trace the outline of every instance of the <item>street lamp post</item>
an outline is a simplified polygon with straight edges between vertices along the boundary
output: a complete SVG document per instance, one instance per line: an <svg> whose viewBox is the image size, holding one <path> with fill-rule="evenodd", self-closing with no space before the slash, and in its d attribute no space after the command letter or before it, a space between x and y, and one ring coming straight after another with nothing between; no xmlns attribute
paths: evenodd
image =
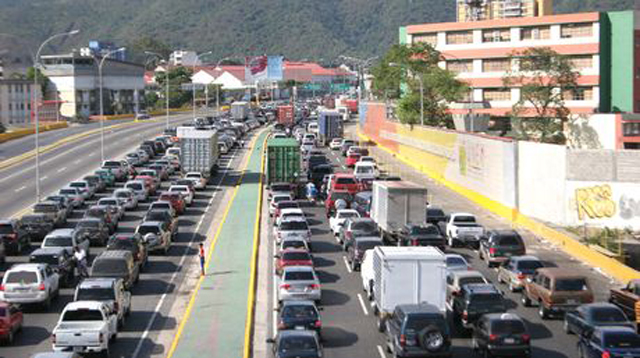
<svg viewBox="0 0 640 358"><path fill-rule="evenodd" d="M99 75L99 84L100 88L99 92L100 98L100 120L101 142L101 162L104 162L105 158L104 147L104 118L103 95L103 86L104 88L103 79L103 74L102 69L106 59L113 54L118 52L125 51L125 46L120 48L109 52L103 56L99 63L98 69Z"/></svg>
<svg viewBox="0 0 640 358"><path fill-rule="evenodd" d="M163 56L155 52L147 51L145 51L145 54L155 56L159 58L160 60L166 64L165 75L165 82L166 91L165 95L166 109L166 126L167 130L170 126L169 121L170 112L169 107L169 61L164 59Z"/></svg>
<svg viewBox="0 0 640 358"><path fill-rule="evenodd" d="M196 92L194 78L196 65L198 64L200 57L203 57L212 53L212 51L208 51L208 52L197 55L193 65L192 78L192 87L193 105L193 109L192 107L193 113L193 119L197 118L196 117Z"/></svg>
<svg viewBox="0 0 640 358"><path fill-rule="evenodd" d="M423 74L421 73L417 76L419 81L420 89L420 122L424 127L424 91ZM401 67L408 71L408 69L404 65L392 62L392 63L387 64L391 67Z"/></svg>
<svg viewBox="0 0 640 358"><path fill-rule="evenodd" d="M220 111L220 95L219 91L220 89L220 85L216 83L216 110L218 115ZM220 64L226 60L230 59L233 57L231 56L230 56L222 58L216 64L215 70L219 72L221 71Z"/></svg>
<svg viewBox="0 0 640 358"><path fill-rule="evenodd" d="M37 88L38 82L38 75L40 54L45 45L56 38L74 35L80 32L77 30L73 30L67 32L56 34L50 37L43 42L38 49L38 50L34 59L34 86L33 107L35 114L35 135L36 157L36 199L38 203L41 199L40 180L40 164L39 151L40 153L39 144L39 127L38 92Z"/></svg>

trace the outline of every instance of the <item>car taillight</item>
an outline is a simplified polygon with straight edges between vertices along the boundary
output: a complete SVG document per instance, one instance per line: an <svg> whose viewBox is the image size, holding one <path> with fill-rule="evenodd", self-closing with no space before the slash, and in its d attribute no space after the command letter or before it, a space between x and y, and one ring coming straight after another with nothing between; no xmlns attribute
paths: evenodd
<svg viewBox="0 0 640 358"><path fill-rule="evenodd" d="M530 338L531 338L529 334L523 334L522 337L522 339L524 343L528 343L530 342Z"/></svg>
<svg viewBox="0 0 640 358"><path fill-rule="evenodd" d="M604 351L601 356L601 358L611 358L611 355L609 351Z"/></svg>
<svg viewBox="0 0 640 358"><path fill-rule="evenodd" d="M517 276L518 279L521 280L525 279L525 275L521 273L520 272Z"/></svg>
<svg viewBox="0 0 640 358"><path fill-rule="evenodd" d="M104 342L104 335L105 334L101 333L99 335L99 342L102 343Z"/></svg>
<svg viewBox="0 0 640 358"><path fill-rule="evenodd" d="M5 286L4 285L0 285L0 291L5 291Z"/></svg>
<svg viewBox="0 0 640 358"><path fill-rule="evenodd" d="M312 284L308 286L310 290L311 289L319 289L320 287L320 285L316 284Z"/></svg>
<svg viewBox="0 0 640 358"><path fill-rule="evenodd" d="M51 338L52 342L52 344L54 344L55 346L56 342L56 334L52 334Z"/></svg>
<svg viewBox="0 0 640 358"><path fill-rule="evenodd" d="M320 320L316 320L314 326L317 328L321 328L322 326L322 321Z"/></svg>
<svg viewBox="0 0 640 358"><path fill-rule="evenodd" d="M490 254L493 255L495 254L497 250L495 249L497 248L490 248L489 251Z"/></svg>
<svg viewBox="0 0 640 358"><path fill-rule="evenodd" d="M462 313L462 319L467 320L468 318L468 311L466 310L465 309Z"/></svg>
<svg viewBox="0 0 640 358"><path fill-rule="evenodd" d="M46 287L45 289L45 284L43 283L42 282L39 286L39 290L41 291L45 291Z"/></svg>
<svg viewBox="0 0 640 358"><path fill-rule="evenodd" d="M494 334L490 334L489 337L489 341L496 341L498 338L498 336Z"/></svg>
<svg viewBox="0 0 640 358"><path fill-rule="evenodd" d="M401 336L400 334L399 342L401 347L405 347L407 342L406 337L403 333Z"/></svg>
<svg viewBox="0 0 640 358"><path fill-rule="evenodd" d="M412 245L415 246L419 246L419 244L418 240L414 239L413 241L412 239Z"/></svg>
<svg viewBox="0 0 640 358"><path fill-rule="evenodd" d="M278 324L278 329L286 329L287 327L281 320Z"/></svg>
<svg viewBox="0 0 640 358"><path fill-rule="evenodd" d="M288 290L292 287L291 286L290 284L282 284L280 287L281 289Z"/></svg>

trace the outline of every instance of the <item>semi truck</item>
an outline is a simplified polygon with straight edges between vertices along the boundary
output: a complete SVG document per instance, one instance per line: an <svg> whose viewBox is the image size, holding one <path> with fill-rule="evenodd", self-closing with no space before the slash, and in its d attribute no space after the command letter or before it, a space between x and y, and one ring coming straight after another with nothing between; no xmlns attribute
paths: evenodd
<svg viewBox="0 0 640 358"><path fill-rule="evenodd" d="M287 182L291 183L296 182L301 171L301 158L300 147L297 141L293 138L270 138L267 143L267 156L266 175L268 183Z"/></svg>
<svg viewBox="0 0 640 358"><path fill-rule="evenodd" d="M277 111L277 119L278 123L286 126L290 126L294 124L294 109L292 105L285 105L281 106L278 106Z"/></svg>
<svg viewBox="0 0 640 358"><path fill-rule="evenodd" d="M442 313L446 315L446 261L444 253L435 247L402 247L378 246L366 252L361 267L362 282L372 302L372 306L377 317L377 326L380 331L384 330L385 322L393 312L397 305L427 303L438 307Z"/></svg>
<svg viewBox="0 0 640 358"><path fill-rule="evenodd" d="M181 157L181 165L183 172L200 172L204 177L209 178L215 174L217 170L217 163L219 155L218 138L218 131L214 129L197 129L193 127L177 127L177 135L180 139Z"/></svg>
<svg viewBox="0 0 640 358"><path fill-rule="evenodd" d="M383 240L388 243L393 243L397 242L397 234L406 224L421 224L425 222L424 209L427 202L427 189L414 183L407 181L373 181L372 198L371 218L375 221L379 228Z"/></svg>
<svg viewBox="0 0 640 358"><path fill-rule="evenodd" d="M326 146L332 139L337 138L341 138L343 135L343 127L342 118L341 114L336 111L322 111L319 116L318 123L318 143L323 146Z"/></svg>
<svg viewBox="0 0 640 358"><path fill-rule="evenodd" d="M243 121L248 118L250 111L250 105L248 102L240 101L239 102L235 102L231 104L231 115L233 119Z"/></svg>

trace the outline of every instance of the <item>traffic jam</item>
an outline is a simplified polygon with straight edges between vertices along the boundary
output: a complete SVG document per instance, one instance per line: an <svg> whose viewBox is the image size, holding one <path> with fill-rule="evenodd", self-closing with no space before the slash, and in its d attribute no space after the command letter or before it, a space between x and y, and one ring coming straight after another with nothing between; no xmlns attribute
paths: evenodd
<svg viewBox="0 0 640 358"><path fill-rule="evenodd" d="M51 344L48 352L34 353L31 357L75 357L88 354L110 357L119 333L130 331L127 326L141 323L134 304L136 292L145 300L145 280L154 281L151 277L162 277L160 273L143 275L148 270L152 272L167 261L156 261L155 257L180 256L187 257L187 246L173 244L177 239L191 220L202 219L206 212L194 208L207 206L232 163L236 152L252 130L262 125L266 119L259 118L237 121L227 115L215 117L201 117L177 127L165 129L164 134L144 141L138 147L121 158L105 160L99 169L72 182L35 204L28 213L18 218L0 221L0 260L9 262L4 254L12 256L0 283L0 340L9 347L45 329ZM45 316L52 313L59 314L54 327L37 327L25 323L30 317ZM196 233L189 233L191 243Z"/></svg>
<svg viewBox="0 0 640 358"><path fill-rule="evenodd" d="M364 143L347 138L348 117L315 103L307 106L308 117L291 118L282 120L273 129L267 145L267 190L269 221L269 245L273 247L272 281L273 305L272 330L267 344L274 357L341 357L347 352L352 356L411 357L538 357L623 358L640 357L640 337L637 333L636 314L640 295L640 280L604 292L585 268L558 262L515 229L491 229L481 225L477 216L467 212L448 212L428 201L436 202L425 186L385 172ZM368 352L345 349L365 342L374 346ZM356 318L341 305L362 308L362 316ZM550 351L547 346L551 336L560 343Z"/></svg>

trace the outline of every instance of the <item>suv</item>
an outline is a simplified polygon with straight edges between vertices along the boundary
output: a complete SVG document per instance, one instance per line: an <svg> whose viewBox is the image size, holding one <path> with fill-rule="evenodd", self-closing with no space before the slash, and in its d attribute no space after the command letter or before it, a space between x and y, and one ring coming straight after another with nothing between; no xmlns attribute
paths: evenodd
<svg viewBox="0 0 640 358"><path fill-rule="evenodd" d="M109 278L115 278L122 279L126 289L130 290L134 284L139 280L139 267L134 262L133 256L130 251L118 250L113 251L105 251L97 257L95 258L91 267L90 277Z"/></svg>
<svg viewBox="0 0 640 358"><path fill-rule="evenodd" d="M76 226L76 233L79 237L83 237L89 240L91 246L105 246L109 237L110 230L104 219L96 218L84 218L79 221Z"/></svg>
<svg viewBox="0 0 640 358"><path fill-rule="evenodd" d="M14 219L8 220L0 220L0 238L4 243L7 253L17 255L21 253L25 247L30 247L30 238L28 232L24 228L20 220Z"/></svg>
<svg viewBox="0 0 640 358"><path fill-rule="evenodd" d="M346 257L353 271L359 271L364 255L367 250L371 250L378 246L382 246L383 244L382 240L379 236L371 237L363 236L365 237L356 237L353 242L348 248Z"/></svg>
<svg viewBox="0 0 640 358"><path fill-rule="evenodd" d="M535 274L526 280L523 288L521 302L526 307L538 303L538 313L540 317L544 319L554 313L561 313L575 309L582 304L592 303L594 300L594 295L585 276L576 272L567 269L557 268L542 268L537 270Z"/></svg>
<svg viewBox="0 0 640 358"><path fill-rule="evenodd" d="M373 195L371 191L364 191L358 193L353 197L353 201L351 204L351 208L355 210L359 213L361 217L369 217L371 208L372 199Z"/></svg>
<svg viewBox="0 0 640 358"><path fill-rule="evenodd" d="M485 278L483 274L477 271L452 271L447 273L446 284L447 282L446 299L447 305L451 308L454 297L460 294L461 290L468 284L489 284L489 281Z"/></svg>
<svg viewBox="0 0 640 358"><path fill-rule="evenodd" d="M531 357L531 351L530 342L531 336L523 320L517 315L510 313L495 313L484 315L479 319L474 327L473 336L473 346L474 350L479 351L484 357L501 356Z"/></svg>
<svg viewBox="0 0 640 358"><path fill-rule="evenodd" d="M430 224L408 224L401 228L397 237L397 242L398 246L432 246L437 247L444 251L446 241L437 226Z"/></svg>
<svg viewBox="0 0 640 358"><path fill-rule="evenodd" d="M527 277L531 277L537 269L544 267L544 265L536 256L514 256L505 261L498 269L497 279L499 283L506 283L508 286L510 291L513 292L521 290Z"/></svg>
<svg viewBox="0 0 640 358"><path fill-rule="evenodd" d="M485 261L489 268L497 264L501 264L513 256L521 256L526 254L526 251L524 242L520 235L515 230L495 230L487 233L486 237L481 240L479 250L479 258Z"/></svg>
<svg viewBox="0 0 640 358"><path fill-rule="evenodd" d="M167 224L163 222L148 221L140 224L136 230L136 234L141 235L149 251L160 251L166 255L170 248L172 240L172 235Z"/></svg>
<svg viewBox="0 0 640 358"><path fill-rule="evenodd" d="M24 216L20 219L24 230L26 232L30 239L34 240L39 241L43 240L46 235L54 229L54 224L50 217L43 214L30 214Z"/></svg>
<svg viewBox="0 0 640 358"><path fill-rule="evenodd" d="M74 301L98 301L108 303L111 307L118 317L118 326L122 327L126 317L131 313L131 293L125 289L124 280L117 278L85 278L76 288L74 296Z"/></svg>
<svg viewBox="0 0 640 358"><path fill-rule="evenodd" d="M175 238L178 232L178 218L172 215L171 211L167 210L158 209L154 209L148 211L142 220L143 222L152 221L162 222L167 224L173 238Z"/></svg>
<svg viewBox="0 0 640 358"><path fill-rule="evenodd" d="M435 305L424 304L411 304L397 305L392 315L386 322L386 340L387 350L396 357L449 357L452 355L451 348L451 340L450 331L445 316Z"/></svg>
<svg viewBox="0 0 640 358"><path fill-rule="evenodd" d="M502 313L506 312L506 306L501 292L495 288L492 284L466 284L461 290L459 294L453 297L452 308L454 318L454 322L458 323L464 328L468 329L472 328L475 323L482 315L492 313Z"/></svg>
<svg viewBox="0 0 640 358"><path fill-rule="evenodd" d="M135 263L139 266L139 270L142 271L148 260L148 255L147 248L141 236L137 234L117 234L112 236L107 245L106 251L122 250L131 252L133 256Z"/></svg>
<svg viewBox="0 0 640 358"><path fill-rule="evenodd" d="M104 223L108 228L109 234L114 233L118 226L117 219L112 216L112 212L105 206L93 206L86 210L84 214L83 219L88 219L93 218L98 219L104 222Z"/></svg>
<svg viewBox="0 0 640 358"><path fill-rule="evenodd" d="M39 264L48 264L54 271L58 273L61 283L65 286L69 287L74 283L75 277L75 261L72 255L67 252L64 248L58 247L50 247L48 248L41 248L37 249L30 254L29 262Z"/></svg>
<svg viewBox="0 0 640 358"><path fill-rule="evenodd" d="M343 245L343 249L346 251L356 237L369 236L367 237L376 236L380 236L376 223L370 218L348 218L344 223L337 240Z"/></svg>
<svg viewBox="0 0 640 358"><path fill-rule="evenodd" d="M49 308L52 299L59 295L59 275L48 264L16 264L9 269L4 275L2 281L2 286L4 290L0 292L0 300L10 303L19 304L42 304L45 309Z"/></svg>
<svg viewBox="0 0 640 358"><path fill-rule="evenodd" d="M33 213L38 214L42 214L46 215L53 221L55 226L59 227L63 225L67 222L66 211L58 202L49 201L46 201L35 204L33 208Z"/></svg>

